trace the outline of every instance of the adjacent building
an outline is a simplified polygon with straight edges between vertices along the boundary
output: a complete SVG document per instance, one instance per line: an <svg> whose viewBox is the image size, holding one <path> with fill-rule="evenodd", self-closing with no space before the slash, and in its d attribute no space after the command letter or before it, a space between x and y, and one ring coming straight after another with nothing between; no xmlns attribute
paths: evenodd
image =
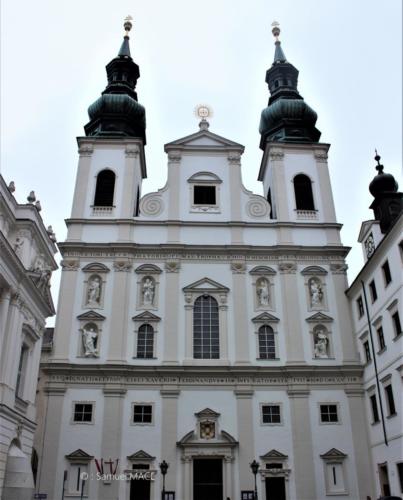
<svg viewBox="0 0 403 500"><path fill-rule="evenodd" d="M40 204L36 200L33 192L28 196L29 203L19 204L14 197L15 186L12 181L8 186L0 175L0 495L3 500L15 499L22 500L31 499L34 488L34 479L31 467L35 473L37 466L37 455L33 447L34 433L36 426L35 403L38 373L41 353L41 341L45 328L45 319L55 314L50 291L50 275L57 267L54 258L56 252L55 237L50 227L46 229L40 215Z"/></svg>
<svg viewBox="0 0 403 500"><path fill-rule="evenodd" d="M396 495L401 496L403 492L403 451L402 388L403 366L402 322L403 316L402 302L403 226L403 194L399 192L397 184L392 175L383 172L384 167L380 163L380 157L376 155L378 173L370 184L370 191L374 198L371 207L374 211L374 220L363 221L358 240L362 244L365 264L348 290L347 295L350 300L354 327L354 334L364 367L364 386L366 402L366 410L372 465L372 475L376 480L376 496Z"/></svg>

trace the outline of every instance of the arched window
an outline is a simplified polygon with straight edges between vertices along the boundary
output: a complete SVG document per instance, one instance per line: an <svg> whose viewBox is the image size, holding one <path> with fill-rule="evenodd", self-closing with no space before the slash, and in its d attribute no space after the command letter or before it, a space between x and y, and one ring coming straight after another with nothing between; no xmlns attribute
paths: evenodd
<svg viewBox="0 0 403 500"><path fill-rule="evenodd" d="M154 330L152 326L148 324L144 324L139 327L138 331L137 342L137 358L154 358Z"/></svg>
<svg viewBox="0 0 403 500"><path fill-rule="evenodd" d="M294 186L296 205L296 210L315 210L313 196L311 180L310 181L309 177L303 174L299 174L294 177Z"/></svg>
<svg viewBox="0 0 403 500"><path fill-rule="evenodd" d="M106 169L99 172L97 177L95 195L94 202L94 206L110 207L113 206L114 193L115 181L115 175L110 169Z"/></svg>
<svg viewBox="0 0 403 500"><path fill-rule="evenodd" d="M272 328L268 325L263 325L258 329L259 352L259 359L275 359L276 355L275 348L275 341L274 332Z"/></svg>
<svg viewBox="0 0 403 500"><path fill-rule="evenodd" d="M195 301L193 313L193 353L195 359L218 359L220 354L219 345L219 313L217 301L212 297L208 295L198 297Z"/></svg>

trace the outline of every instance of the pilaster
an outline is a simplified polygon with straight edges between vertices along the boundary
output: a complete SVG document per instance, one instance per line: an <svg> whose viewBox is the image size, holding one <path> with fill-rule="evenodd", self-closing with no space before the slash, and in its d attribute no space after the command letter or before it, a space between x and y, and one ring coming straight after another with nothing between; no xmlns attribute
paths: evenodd
<svg viewBox="0 0 403 500"><path fill-rule="evenodd" d="M178 364L178 337L179 333L178 320L179 309L182 298L181 292L179 286L179 277L180 263L166 263L165 268L165 289L167 292L165 295L165 312L164 333L163 346L164 344L163 364ZM186 330L183 335L188 336L192 330Z"/></svg>
<svg viewBox="0 0 403 500"><path fill-rule="evenodd" d="M166 490L176 491L177 467L177 446L176 448L177 436L178 408L178 398L180 394L180 390L176 387L163 387L160 392L161 398L161 414L162 418L161 425L161 460L166 460L169 464L169 473L166 477Z"/></svg>
<svg viewBox="0 0 403 500"><path fill-rule="evenodd" d="M247 296L246 289L247 285L245 271L246 273L246 266L244 262L233 262L231 265L232 274L233 306L233 324L235 336L235 365L250 364L249 339L248 331L249 331L247 319L248 318L247 309Z"/></svg>
<svg viewBox="0 0 403 500"><path fill-rule="evenodd" d="M251 479L250 464L253 460L255 452L253 426L255 420L253 416L253 399L254 391L251 389L244 388L240 389L235 389L234 392L236 398L237 406L238 442L239 440L239 458L238 469L240 490L246 490L250 489Z"/></svg>

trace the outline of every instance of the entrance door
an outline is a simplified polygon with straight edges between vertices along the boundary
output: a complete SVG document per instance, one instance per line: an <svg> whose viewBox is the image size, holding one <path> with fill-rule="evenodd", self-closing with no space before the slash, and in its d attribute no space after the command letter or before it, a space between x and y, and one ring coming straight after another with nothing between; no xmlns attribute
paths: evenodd
<svg viewBox="0 0 403 500"><path fill-rule="evenodd" d="M222 459L194 459L193 464L193 500L223 500L223 482Z"/></svg>
<svg viewBox="0 0 403 500"><path fill-rule="evenodd" d="M388 468L387 464L382 464L380 465L379 466L379 478L381 489L382 495L384 496L388 496L391 494L388 473Z"/></svg>
<svg viewBox="0 0 403 500"><path fill-rule="evenodd" d="M266 500L286 500L285 483L285 477L270 477L265 479L266 493Z"/></svg>
<svg viewBox="0 0 403 500"><path fill-rule="evenodd" d="M138 478L140 479L131 479L130 484L130 500L150 500L150 488L151 482L147 479ZM133 465L134 472L138 469L140 473L143 470L148 470L150 465L142 464Z"/></svg>

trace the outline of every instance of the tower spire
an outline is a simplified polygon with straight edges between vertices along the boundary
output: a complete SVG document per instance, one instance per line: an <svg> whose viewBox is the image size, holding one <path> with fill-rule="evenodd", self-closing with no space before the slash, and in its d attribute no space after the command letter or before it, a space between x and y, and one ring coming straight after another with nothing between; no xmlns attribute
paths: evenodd
<svg viewBox="0 0 403 500"><path fill-rule="evenodd" d="M129 36L129 32L131 31L132 27L132 22L133 18L129 15L125 18L124 23L124 25L125 33L123 41L118 54L118 57L131 57L129 42L130 37Z"/></svg>
<svg viewBox="0 0 403 500"><path fill-rule="evenodd" d="M274 58L273 65L277 63L285 63L286 59L285 55L281 46L281 42L279 39L280 32L281 32L279 23L275 20L272 24L272 33L275 38L275 53Z"/></svg>

